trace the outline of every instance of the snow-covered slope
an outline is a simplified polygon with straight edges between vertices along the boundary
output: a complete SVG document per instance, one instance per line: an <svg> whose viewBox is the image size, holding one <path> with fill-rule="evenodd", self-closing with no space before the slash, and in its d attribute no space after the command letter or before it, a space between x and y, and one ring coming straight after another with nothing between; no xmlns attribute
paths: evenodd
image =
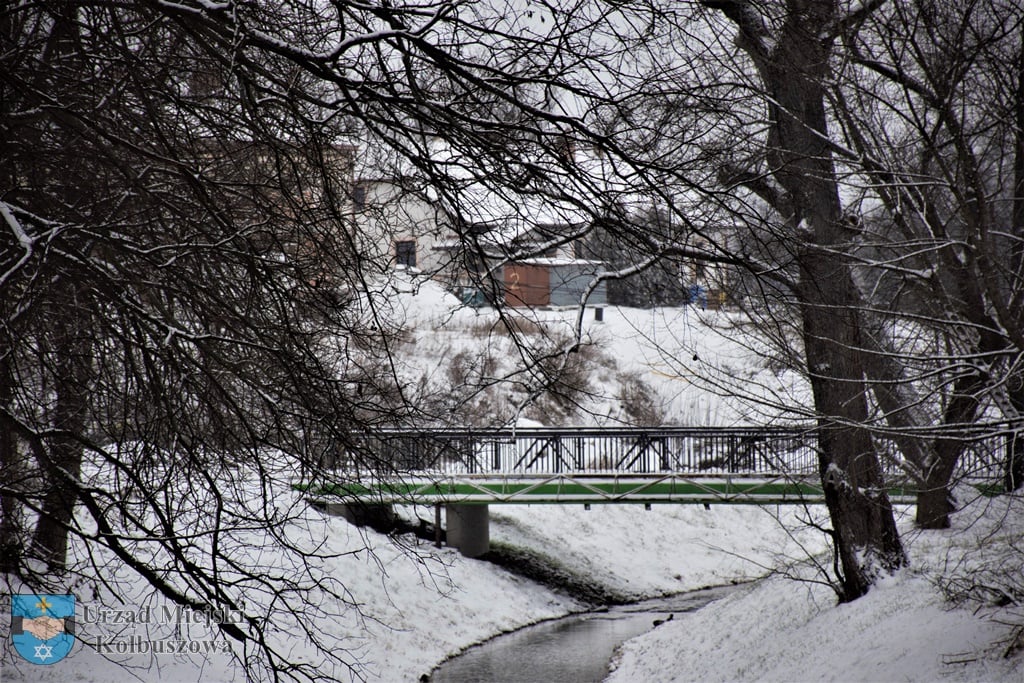
<svg viewBox="0 0 1024 683"><path fill-rule="evenodd" d="M864 597L850 604L836 605L834 594L825 586L775 576L738 592L693 614L686 614L624 645L610 683L657 682L827 681L848 682L904 681L908 682L957 681L1018 682L1024 680L1024 655L1009 642L1024 626L1024 611L973 599L956 606L947 598L966 591L969 585L1015 584L1018 592L1024 587L1024 550L1019 543L1024 526L1024 500L1004 498L976 501L955 516L952 530L915 532L904 525L904 536L911 558L910 568L883 580Z"/></svg>
<svg viewBox="0 0 1024 683"><path fill-rule="evenodd" d="M437 663L473 643L518 626L582 609L580 604L487 562L467 559L448 548L439 549L410 535L393 538L351 526L341 518L311 513L303 523L295 522L286 530L290 536L326 544L320 550L335 555L320 567L323 576L340 581L349 591L350 604L328 603L311 593L317 612L317 632L336 648L349 650L347 657L367 680L385 682L415 681ZM753 507L654 507L611 505L584 510L583 506L493 506L493 540L528 547L582 577L619 592L637 596L662 594L760 576L789 542L785 531L769 512ZM136 624L91 623L79 618L78 644L66 659L51 666L29 665L7 647L3 657L2 681L77 681L100 683L119 681L245 681L231 657L217 648L209 654L152 655L145 652L107 651L95 643L123 642L137 635L146 641L182 637L198 641L217 637L214 631L193 623L175 637L175 626L164 623ZM132 593L133 574L110 557L106 580L120 583L136 600L118 606L102 595L78 595L82 607L160 608L161 602L137 581ZM300 661L319 662L310 646L282 621L278 644ZM258 561L287 570L288 558L263 556ZM350 680L350 672L340 667L324 672L337 680ZM253 595L253 602L270 597Z"/></svg>
<svg viewBox="0 0 1024 683"><path fill-rule="evenodd" d="M769 367L757 342L736 328L737 314L726 311L706 311L696 307L641 309L604 307L599 321L593 309L509 310L503 320L494 310L463 308L434 281L417 281L400 272L389 291L388 304L405 323L405 342L400 349L399 365L411 397L445 421L493 426L524 418L550 425L668 424L701 426L759 424L783 415L777 405L806 406L807 388L798 376ZM531 393L538 380L534 358L550 356L541 362L549 367L565 363L564 375L553 391ZM559 354L577 339L582 343L574 353Z"/></svg>

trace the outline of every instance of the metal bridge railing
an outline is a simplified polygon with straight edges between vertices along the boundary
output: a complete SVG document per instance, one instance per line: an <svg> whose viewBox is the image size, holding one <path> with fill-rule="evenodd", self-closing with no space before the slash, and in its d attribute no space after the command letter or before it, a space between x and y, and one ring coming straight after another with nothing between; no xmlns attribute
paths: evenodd
<svg viewBox="0 0 1024 683"><path fill-rule="evenodd" d="M617 429L590 428L544 429L507 430L425 430L403 429L384 430L364 438L363 447L396 472L427 471L450 475L465 474L617 473L646 474L663 472L722 473L773 473L812 474L817 472L816 440L813 431L775 428L651 428Z"/></svg>
<svg viewBox="0 0 1024 683"><path fill-rule="evenodd" d="M444 475L478 474L499 475L554 474L654 474L659 473L772 475L807 476L818 474L817 431L812 427L750 427L746 428L664 427L660 428L539 428L513 429L384 429L359 438L359 452L371 455L376 469L397 473L429 472ZM960 461L960 473L977 478L997 478L1005 461L1007 435L990 433L979 437L963 436L965 452ZM899 449L892 440L877 437L875 445L880 454L887 478L905 478L906 472L899 466ZM333 467L348 471L348 457L341 453Z"/></svg>

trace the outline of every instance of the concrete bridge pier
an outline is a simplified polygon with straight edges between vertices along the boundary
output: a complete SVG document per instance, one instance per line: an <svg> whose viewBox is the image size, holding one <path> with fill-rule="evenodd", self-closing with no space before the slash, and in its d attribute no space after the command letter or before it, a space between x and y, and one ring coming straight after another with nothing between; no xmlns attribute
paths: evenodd
<svg viewBox="0 0 1024 683"><path fill-rule="evenodd" d="M489 552L489 507L485 504L446 504L447 530L447 542L450 547L458 548L463 556L474 558Z"/></svg>

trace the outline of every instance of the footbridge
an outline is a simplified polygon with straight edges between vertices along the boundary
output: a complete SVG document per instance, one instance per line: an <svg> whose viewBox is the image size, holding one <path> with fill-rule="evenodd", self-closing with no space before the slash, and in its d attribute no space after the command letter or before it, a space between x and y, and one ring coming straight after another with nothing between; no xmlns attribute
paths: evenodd
<svg viewBox="0 0 1024 683"><path fill-rule="evenodd" d="M813 504L825 501L818 471L817 430L811 427L688 428L645 428L401 429L380 430L359 438L354 448L333 454L323 470L329 473L328 479L299 485L312 500L352 516L354 507L425 504L447 509L449 544L462 533L471 539L459 546L468 556L486 551L487 504L513 504L680 503L699 504ZM979 478L997 478L1004 454L1004 438L967 439L963 467ZM894 504L913 504L917 493L912 481L901 469L894 444L878 441L875 448L891 451L894 457L883 458L887 493Z"/></svg>

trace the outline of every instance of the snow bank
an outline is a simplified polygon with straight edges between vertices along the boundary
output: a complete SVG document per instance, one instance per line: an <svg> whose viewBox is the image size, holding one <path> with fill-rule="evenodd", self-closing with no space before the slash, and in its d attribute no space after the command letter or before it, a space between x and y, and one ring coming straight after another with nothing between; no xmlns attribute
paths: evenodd
<svg viewBox="0 0 1024 683"><path fill-rule="evenodd" d="M1024 501L977 501L958 515L952 530L920 532L905 527L903 535L911 556L911 567L877 585L864 597L850 604L836 605L834 593L827 586L774 577L732 595L697 612L684 615L624 645L609 683L644 681L766 682L811 681L869 682L882 681L1024 681L1024 662L1020 658L1002 659L1009 628L997 622L1014 618L1003 610L972 603L954 607L936 587L962 569L961 560L968 555L1002 565L1002 556L1009 546L998 538L1019 539L1024 526Z"/></svg>
<svg viewBox="0 0 1024 683"><path fill-rule="evenodd" d="M804 556L795 539L800 539L808 548L823 549L823 540L818 535L798 531L794 538L782 527L796 527L795 508L760 508L756 506L713 505L709 510L699 505L654 505L648 512L640 505L594 505L588 511L581 506L491 506L491 540L531 549L618 594L638 599L762 577L770 567Z"/></svg>
<svg viewBox="0 0 1024 683"><path fill-rule="evenodd" d="M334 555L321 564L324 578L340 581L350 592L350 604L326 603L323 596L310 595L317 607L320 634L344 650L369 681L412 681L447 657L476 642L529 623L582 609L580 603L516 576L488 562L466 559L450 548L438 549L409 535L394 539L352 526L340 518L311 516L304 527L297 522L288 532L294 542L319 542L322 555ZM788 543L788 537L773 515L754 507L655 506L651 511L632 505L596 505L588 511L581 506L493 506L493 540L528 547L592 581L635 596L656 595L758 576ZM219 650L207 655L160 655L100 652L79 642L66 659L52 666L29 665L8 649L3 655L3 681L74 681L105 683L120 681L236 681L245 679L232 656ZM93 644L97 637L124 639L138 632L148 638L169 638L167 625L152 626L87 624L78 636ZM281 631L277 644L301 661L317 662L315 650L293 632ZM125 585L134 581L131 572L109 557L107 579ZM137 581L135 606L161 604ZM78 595L82 604L113 606L103 595ZM265 554L258 561L287 570L289 559ZM195 625L186 636L198 640L215 637L217 633ZM348 670L325 671L338 680L350 680Z"/></svg>

